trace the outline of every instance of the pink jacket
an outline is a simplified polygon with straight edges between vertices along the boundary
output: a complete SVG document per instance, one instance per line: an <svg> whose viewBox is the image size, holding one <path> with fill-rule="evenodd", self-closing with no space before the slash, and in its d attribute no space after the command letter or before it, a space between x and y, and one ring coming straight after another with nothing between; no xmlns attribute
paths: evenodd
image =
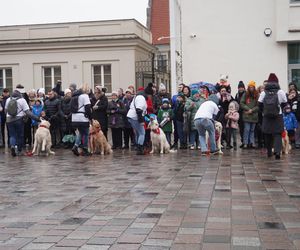
<svg viewBox="0 0 300 250"><path fill-rule="evenodd" d="M233 113L229 111L225 116L226 120L227 118L226 128L229 128L238 129L238 128L239 113L236 111L233 112Z"/></svg>

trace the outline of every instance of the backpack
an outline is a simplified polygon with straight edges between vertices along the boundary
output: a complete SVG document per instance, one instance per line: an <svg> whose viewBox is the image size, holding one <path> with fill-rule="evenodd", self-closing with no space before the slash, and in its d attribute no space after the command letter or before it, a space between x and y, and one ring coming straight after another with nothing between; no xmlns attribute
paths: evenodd
<svg viewBox="0 0 300 250"><path fill-rule="evenodd" d="M8 114L12 117L16 117L18 113L21 113L19 112L18 111L18 105L17 100L21 98L10 98L10 102L9 100L7 108L6 111L7 109L7 114Z"/></svg>
<svg viewBox="0 0 300 250"><path fill-rule="evenodd" d="M81 113L86 113L84 112L79 112L79 108L80 110L84 105L80 107L79 106L79 96L82 94L78 93L74 93L76 94L72 96L70 103L70 109L72 114Z"/></svg>
<svg viewBox="0 0 300 250"><path fill-rule="evenodd" d="M276 118L279 114L280 110L280 106L278 96L278 90L268 90L266 91L265 92L265 96L263 102L263 113L264 117L271 118Z"/></svg>

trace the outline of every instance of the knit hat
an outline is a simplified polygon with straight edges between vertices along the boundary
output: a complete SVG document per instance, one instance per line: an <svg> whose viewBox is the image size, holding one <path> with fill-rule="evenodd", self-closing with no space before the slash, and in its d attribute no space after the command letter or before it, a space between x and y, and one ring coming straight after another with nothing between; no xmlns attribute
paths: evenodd
<svg viewBox="0 0 300 250"><path fill-rule="evenodd" d="M127 89L126 88L125 93L130 92L128 93L133 94L131 89Z"/></svg>
<svg viewBox="0 0 300 250"><path fill-rule="evenodd" d="M64 95L68 95L66 94L71 93L71 90L69 88L64 90Z"/></svg>
<svg viewBox="0 0 300 250"><path fill-rule="evenodd" d="M275 73L271 73L269 76L268 81L268 83L272 82L279 83L279 81Z"/></svg>
<svg viewBox="0 0 300 250"><path fill-rule="evenodd" d="M45 94L45 89L44 88L40 88L40 90L39 88L37 93L40 94Z"/></svg>
<svg viewBox="0 0 300 250"><path fill-rule="evenodd" d="M162 83L160 83L159 87L159 91L166 90L166 86Z"/></svg>
<svg viewBox="0 0 300 250"><path fill-rule="evenodd" d="M213 94L209 96L208 99L208 100L212 101L218 105L219 103L219 99L217 95Z"/></svg>
<svg viewBox="0 0 300 250"><path fill-rule="evenodd" d="M16 90L20 92L22 94L26 93L25 92L25 89L23 85L19 84L16 86Z"/></svg>
<svg viewBox="0 0 300 250"><path fill-rule="evenodd" d="M77 89L77 85L75 83L71 83L69 86L70 89L74 91Z"/></svg>
<svg viewBox="0 0 300 250"><path fill-rule="evenodd" d="M199 94L199 91L196 89L192 89L191 92L191 96L194 96L195 94Z"/></svg>
<svg viewBox="0 0 300 250"><path fill-rule="evenodd" d="M145 94L149 95L153 95L154 93L153 88L153 84L151 83L149 83L145 89Z"/></svg>
<svg viewBox="0 0 300 250"><path fill-rule="evenodd" d="M226 75L222 74L221 76L220 74L220 77L219 81L221 82L222 81L223 82L227 82L228 79L228 75Z"/></svg>
<svg viewBox="0 0 300 250"><path fill-rule="evenodd" d="M238 86L238 88L245 88L245 85L243 81L239 81Z"/></svg>
<svg viewBox="0 0 300 250"><path fill-rule="evenodd" d="M162 100L162 104L166 103L169 104L170 102L168 98L163 98Z"/></svg>
<svg viewBox="0 0 300 250"><path fill-rule="evenodd" d="M140 92L145 90L144 87L142 87L142 86L138 88L137 91Z"/></svg>
<svg viewBox="0 0 300 250"><path fill-rule="evenodd" d="M183 92L179 92L177 96L180 97L185 98L185 96Z"/></svg>
<svg viewBox="0 0 300 250"><path fill-rule="evenodd" d="M248 84L248 87L256 87L256 83L254 81L250 81Z"/></svg>
<svg viewBox="0 0 300 250"><path fill-rule="evenodd" d="M111 96L116 95L114 96L118 96L118 92L116 91L112 91Z"/></svg>

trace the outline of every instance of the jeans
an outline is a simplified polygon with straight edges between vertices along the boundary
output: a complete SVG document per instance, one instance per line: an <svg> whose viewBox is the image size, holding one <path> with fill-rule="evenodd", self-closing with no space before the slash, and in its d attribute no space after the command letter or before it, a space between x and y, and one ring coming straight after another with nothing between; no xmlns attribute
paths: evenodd
<svg viewBox="0 0 300 250"><path fill-rule="evenodd" d="M236 147L237 143L237 129L233 128L226 128L227 144L227 146L231 145L231 138L233 139L233 143Z"/></svg>
<svg viewBox="0 0 300 250"><path fill-rule="evenodd" d="M295 142L297 146L300 146L300 123L298 120L298 127L295 134Z"/></svg>
<svg viewBox="0 0 300 250"><path fill-rule="evenodd" d="M244 122L244 130L243 141L244 145L247 145L252 144L252 146L255 142L254 138L254 134L256 123Z"/></svg>
<svg viewBox="0 0 300 250"><path fill-rule="evenodd" d="M24 122L22 118L15 121L8 123L7 124L10 136L10 146L13 147L17 146L18 147L18 151L21 152L24 144Z"/></svg>
<svg viewBox="0 0 300 250"><path fill-rule="evenodd" d="M191 130L189 136L189 143L190 145L194 145L195 146L197 142L198 131L196 130Z"/></svg>
<svg viewBox="0 0 300 250"><path fill-rule="evenodd" d="M209 136L210 147L210 151L212 152L216 151L215 132L215 128L214 124L212 120L207 118L199 118L194 121L196 127L198 131L199 135L201 150L203 152L207 152L206 137L206 131L208 132Z"/></svg>
<svg viewBox="0 0 300 250"><path fill-rule="evenodd" d="M88 143L89 129L89 125L81 125L77 126L77 128L79 132L76 136L75 145L75 146L79 147L78 146L82 145L82 147L87 149L88 147Z"/></svg>
<svg viewBox="0 0 300 250"><path fill-rule="evenodd" d="M2 124L1 124L0 125L0 146L5 145L4 140L3 142L2 131ZM1 118L0 116L0 123L1 123Z"/></svg>
<svg viewBox="0 0 300 250"><path fill-rule="evenodd" d="M171 144L171 132L165 132L166 138L169 144L170 146Z"/></svg>
<svg viewBox="0 0 300 250"><path fill-rule="evenodd" d="M128 120L135 132L136 136L136 142L138 145L142 145L144 144L145 136L145 130L143 124L144 123L139 123L138 120L134 120L130 118L128 118Z"/></svg>

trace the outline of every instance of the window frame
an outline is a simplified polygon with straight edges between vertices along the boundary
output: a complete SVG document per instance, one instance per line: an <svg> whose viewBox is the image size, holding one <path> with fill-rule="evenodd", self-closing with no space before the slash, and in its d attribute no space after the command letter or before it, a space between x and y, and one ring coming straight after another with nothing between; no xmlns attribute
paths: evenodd
<svg viewBox="0 0 300 250"><path fill-rule="evenodd" d="M45 73L45 69L50 68L51 72L51 86L50 91L53 87L54 88L56 84L55 79L56 75L55 77L55 68L60 68L60 79L58 80L62 80L62 69L61 65L46 65L42 66L42 71L43 87L44 87L46 92L50 90L47 89L46 88Z"/></svg>
<svg viewBox="0 0 300 250"><path fill-rule="evenodd" d="M94 67L99 66L100 66L100 84L101 87L107 88L107 94L109 94L113 91L112 76L112 64L110 63L106 63L102 64L93 64L91 65L92 81L92 85L94 89L98 84L96 85L95 82L95 76ZM105 72L104 68L105 66L109 66L110 68L110 79L111 77L110 87L111 89L109 90L105 82Z"/></svg>
<svg viewBox="0 0 300 250"><path fill-rule="evenodd" d="M10 67L2 67L4 68L0 68L2 79L3 79L2 90L2 92L4 88L8 88L7 85L7 72L5 71L10 70L11 70L11 82L12 80L11 88L9 88L9 89L12 94L13 88L13 69Z"/></svg>

